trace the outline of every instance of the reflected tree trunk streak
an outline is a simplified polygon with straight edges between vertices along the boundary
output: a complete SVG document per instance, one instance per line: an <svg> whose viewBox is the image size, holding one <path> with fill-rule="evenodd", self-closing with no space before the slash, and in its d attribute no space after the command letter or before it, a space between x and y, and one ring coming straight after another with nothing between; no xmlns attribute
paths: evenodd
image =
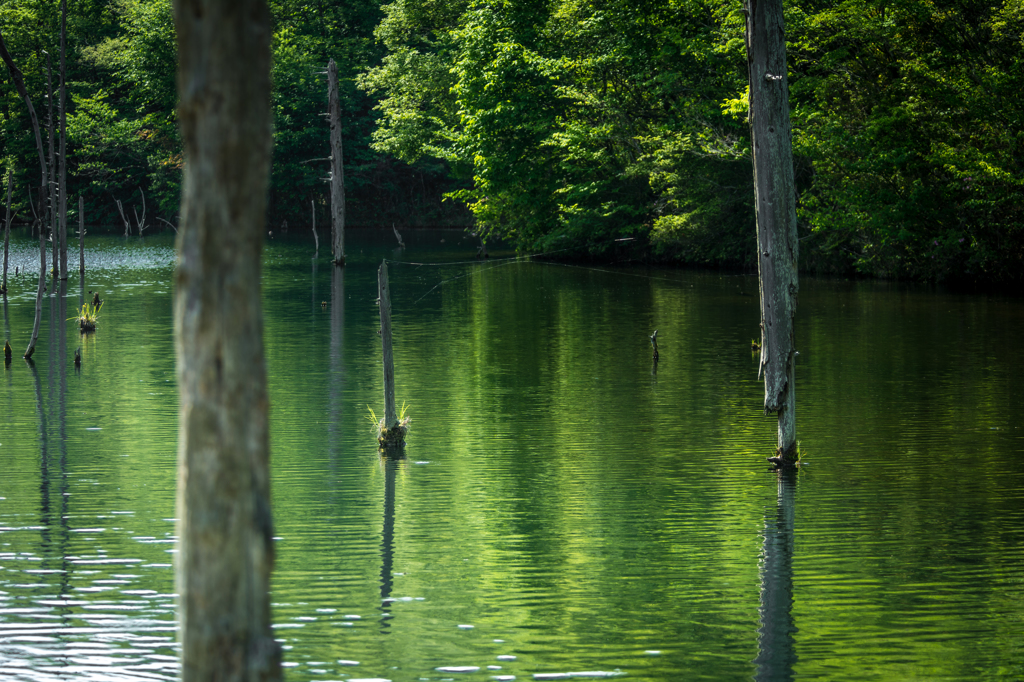
<svg viewBox="0 0 1024 682"><path fill-rule="evenodd" d="M381 608L382 612L381 625L381 633L386 633L390 625L391 597L393 586L394 528L395 516L395 487L397 470L402 464L405 458L396 458L386 457L382 459L385 472L384 518L382 531L381 554L382 558L381 577Z"/></svg>
<svg viewBox="0 0 1024 682"><path fill-rule="evenodd" d="M760 614L758 634L759 653L754 662L757 666L755 680L767 682L794 680L794 667L797 660L794 635L797 630L792 618L793 594L793 571L796 471L792 469L778 471L777 505L773 513L766 514L761 573Z"/></svg>
<svg viewBox="0 0 1024 682"><path fill-rule="evenodd" d="M59 299L58 330L58 402L57 409L59 448L59 483L60 505L59 523L60 531L58 540L59 544L57 555L60 559L60 582L56 598L61 599L71 590L70 583L72 565L68 558L70 541L69 514L69 486L67 444L67 368L68 364L66 330L68 281L64 278L60 283ZM71 613L71 607L66 605L56 607L66 624ZM65 658L66 665L71 663Z"/></svg>
<svg viewBox="0 0 1024 682"><path fill-rule="evenodd" d="M330 342L329 411L328 426L330 466L335 469L341 446L343 427L343 406L345 386L344 355L345 307L344 268L332 268L330 309Z"/></svg>
<svg viewBox="0 0 1024 682"><path fill-rule="evenodd" d="M35 391L37 414L39 425L40 457L40 516L42 555L45 556L50 543L51 512L50 507L50 483L49 460L46 413L44 408L41 381L34 363L29 358L26 362L32 375Z"/></svg>

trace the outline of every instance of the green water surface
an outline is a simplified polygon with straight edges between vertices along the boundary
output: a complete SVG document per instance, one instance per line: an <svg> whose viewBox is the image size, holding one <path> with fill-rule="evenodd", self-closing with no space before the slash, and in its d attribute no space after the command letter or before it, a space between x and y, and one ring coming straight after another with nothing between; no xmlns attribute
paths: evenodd
<svg viewBox="0 0 1024 682"><path fill-rule="evenodd" d="M802 279L797 322L798 431L806 464L794 477L780 478L764 461L775 446L775 420L762 414L763 389L749 343L760 334L756 276L633 267L580 267L526 260L474 260L477 241L456 231L410 233L399 251L390 232L349 235L349 265L337 271L302 238L268 240L265 257L266 346L272 404L273 499L278 551L272 598L276 633L285 647L287 680L563 680L572 673L643 680L961 680L1024 679L1024 306L1019 299L952 295L903 284ZM159 237L91 239L84 287L74 272L64 296L48 292L34 368L22 361L34 314L35 275L14 275L3 315L15 357L0 381L0 679L154 680L177 676L173 582L177 407L171 313L173 241ZM366 409L383 410L375 268L390 258L397 394L413 418L404 461L381 460ZM96 333L83 337L68 319L93 289L105 299ZM39 267L31 240L15 239L11 270ZM661 361L653 366L648 334L658 328Z"/></svg>

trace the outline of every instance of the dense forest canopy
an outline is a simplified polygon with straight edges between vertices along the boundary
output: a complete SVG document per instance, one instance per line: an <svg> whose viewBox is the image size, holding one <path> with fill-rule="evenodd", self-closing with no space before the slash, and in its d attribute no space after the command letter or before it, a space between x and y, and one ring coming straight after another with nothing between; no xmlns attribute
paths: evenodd
<svg viewBox="0 0 1024 682"><path fill-rule="evenodd" d="M753 266L755 241L741 0L396 0L384 5L365 0L273 0L275 146L269 211L271 225L308 229L311 201L326 218L327 184L326 63L335 58L340 76L350 225L471 225L485 237L508 238L523 250L579 257L649 258L706 265ZM1020 0L791 0L787 5L787 35L803 267L811 271L1021 285L1024 259L1024 105L1024 3ZM74 0L69 3L69 194L85 196L89 220L118 222L116 199L141 208L144 193L151 214L175 222L183 158L175 117L175 50L169 0ZM0 29L44 118L46 109L46 53L58 54L58 0L0 0ZM0 102L0 159L16 172L20 216L28 217L27 189L39 175L28 112L5 71Z"/></svg>

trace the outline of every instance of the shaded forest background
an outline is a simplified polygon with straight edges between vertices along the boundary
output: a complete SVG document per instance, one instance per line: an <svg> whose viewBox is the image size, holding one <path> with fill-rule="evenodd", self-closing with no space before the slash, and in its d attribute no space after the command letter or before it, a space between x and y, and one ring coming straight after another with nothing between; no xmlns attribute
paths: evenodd
<svg viewBox="0 0 1024 682"><path fill-rule="evenodd" d="M526 252L557 252L566 257L659 260L709 266L753 267L756 242L747 108L743 8L739 0L398 0L386 5L361 0L272 0L275 140L269 209L270 229L309 230L312 201L320 221L327 221L329 133L326 112L326 61L336 59L341 84L349 226L471 226L485 238L505 238ZM807 272L1024 286L1024 104L1024 0L791 0L787 5L789 69L798 191L802 267ZM170 0L70 0L68 23L68 195L85 197L87 222L122 225L115 201L141 212L144 195L149 217L176 223L184 158L175 118L175 40ZM43 119L47 114L46 55L59 55L58 0L0 0L0 28ZM27 191L40 173L27 111L5 70L0 75L0 164L16 172L15 208L23 221L31 215Z"/></svg>

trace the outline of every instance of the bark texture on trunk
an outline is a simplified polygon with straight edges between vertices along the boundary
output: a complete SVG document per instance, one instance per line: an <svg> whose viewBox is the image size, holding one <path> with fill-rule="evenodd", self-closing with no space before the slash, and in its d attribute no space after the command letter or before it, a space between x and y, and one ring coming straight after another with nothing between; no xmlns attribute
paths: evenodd
<svg viewBox="0 0 1024 682"><path fill-rule="evenodd" d="M271 148L270 80L270 16L265 0L174 0L179 59L178 70L179 118L186 154L175 298L175 336L180 397L177 510L179 543L176 572L181 630L183 681L249 681L281 679L280 650L272 635L269 594L273 555L269 465L268 399L260 295L260 258L265 227L265 203Z"/></svg>
<svg viewBox="0 0 1024 682"><path fill-rule="evenodd" d="M765 389L764 413L778 412L778 454L788 459L795 456L795 359L793 323L797 302L798 280L798 245L796 215L796 197L792 157L783 4L781 0L748 0L746 34L750 88L750 123L753 147L762 335L760 371L764 371Z"/></svg>
<svg viewBox="0 0 1024 682"><path fill-rule="evenodd" d="M328 98L330 129L331 157L331 204L332 226L332 253L335 265L345 265L344 240L345 218L345 201L342 135L338 87L337 68L332 58L328 65Z"/></svg>

